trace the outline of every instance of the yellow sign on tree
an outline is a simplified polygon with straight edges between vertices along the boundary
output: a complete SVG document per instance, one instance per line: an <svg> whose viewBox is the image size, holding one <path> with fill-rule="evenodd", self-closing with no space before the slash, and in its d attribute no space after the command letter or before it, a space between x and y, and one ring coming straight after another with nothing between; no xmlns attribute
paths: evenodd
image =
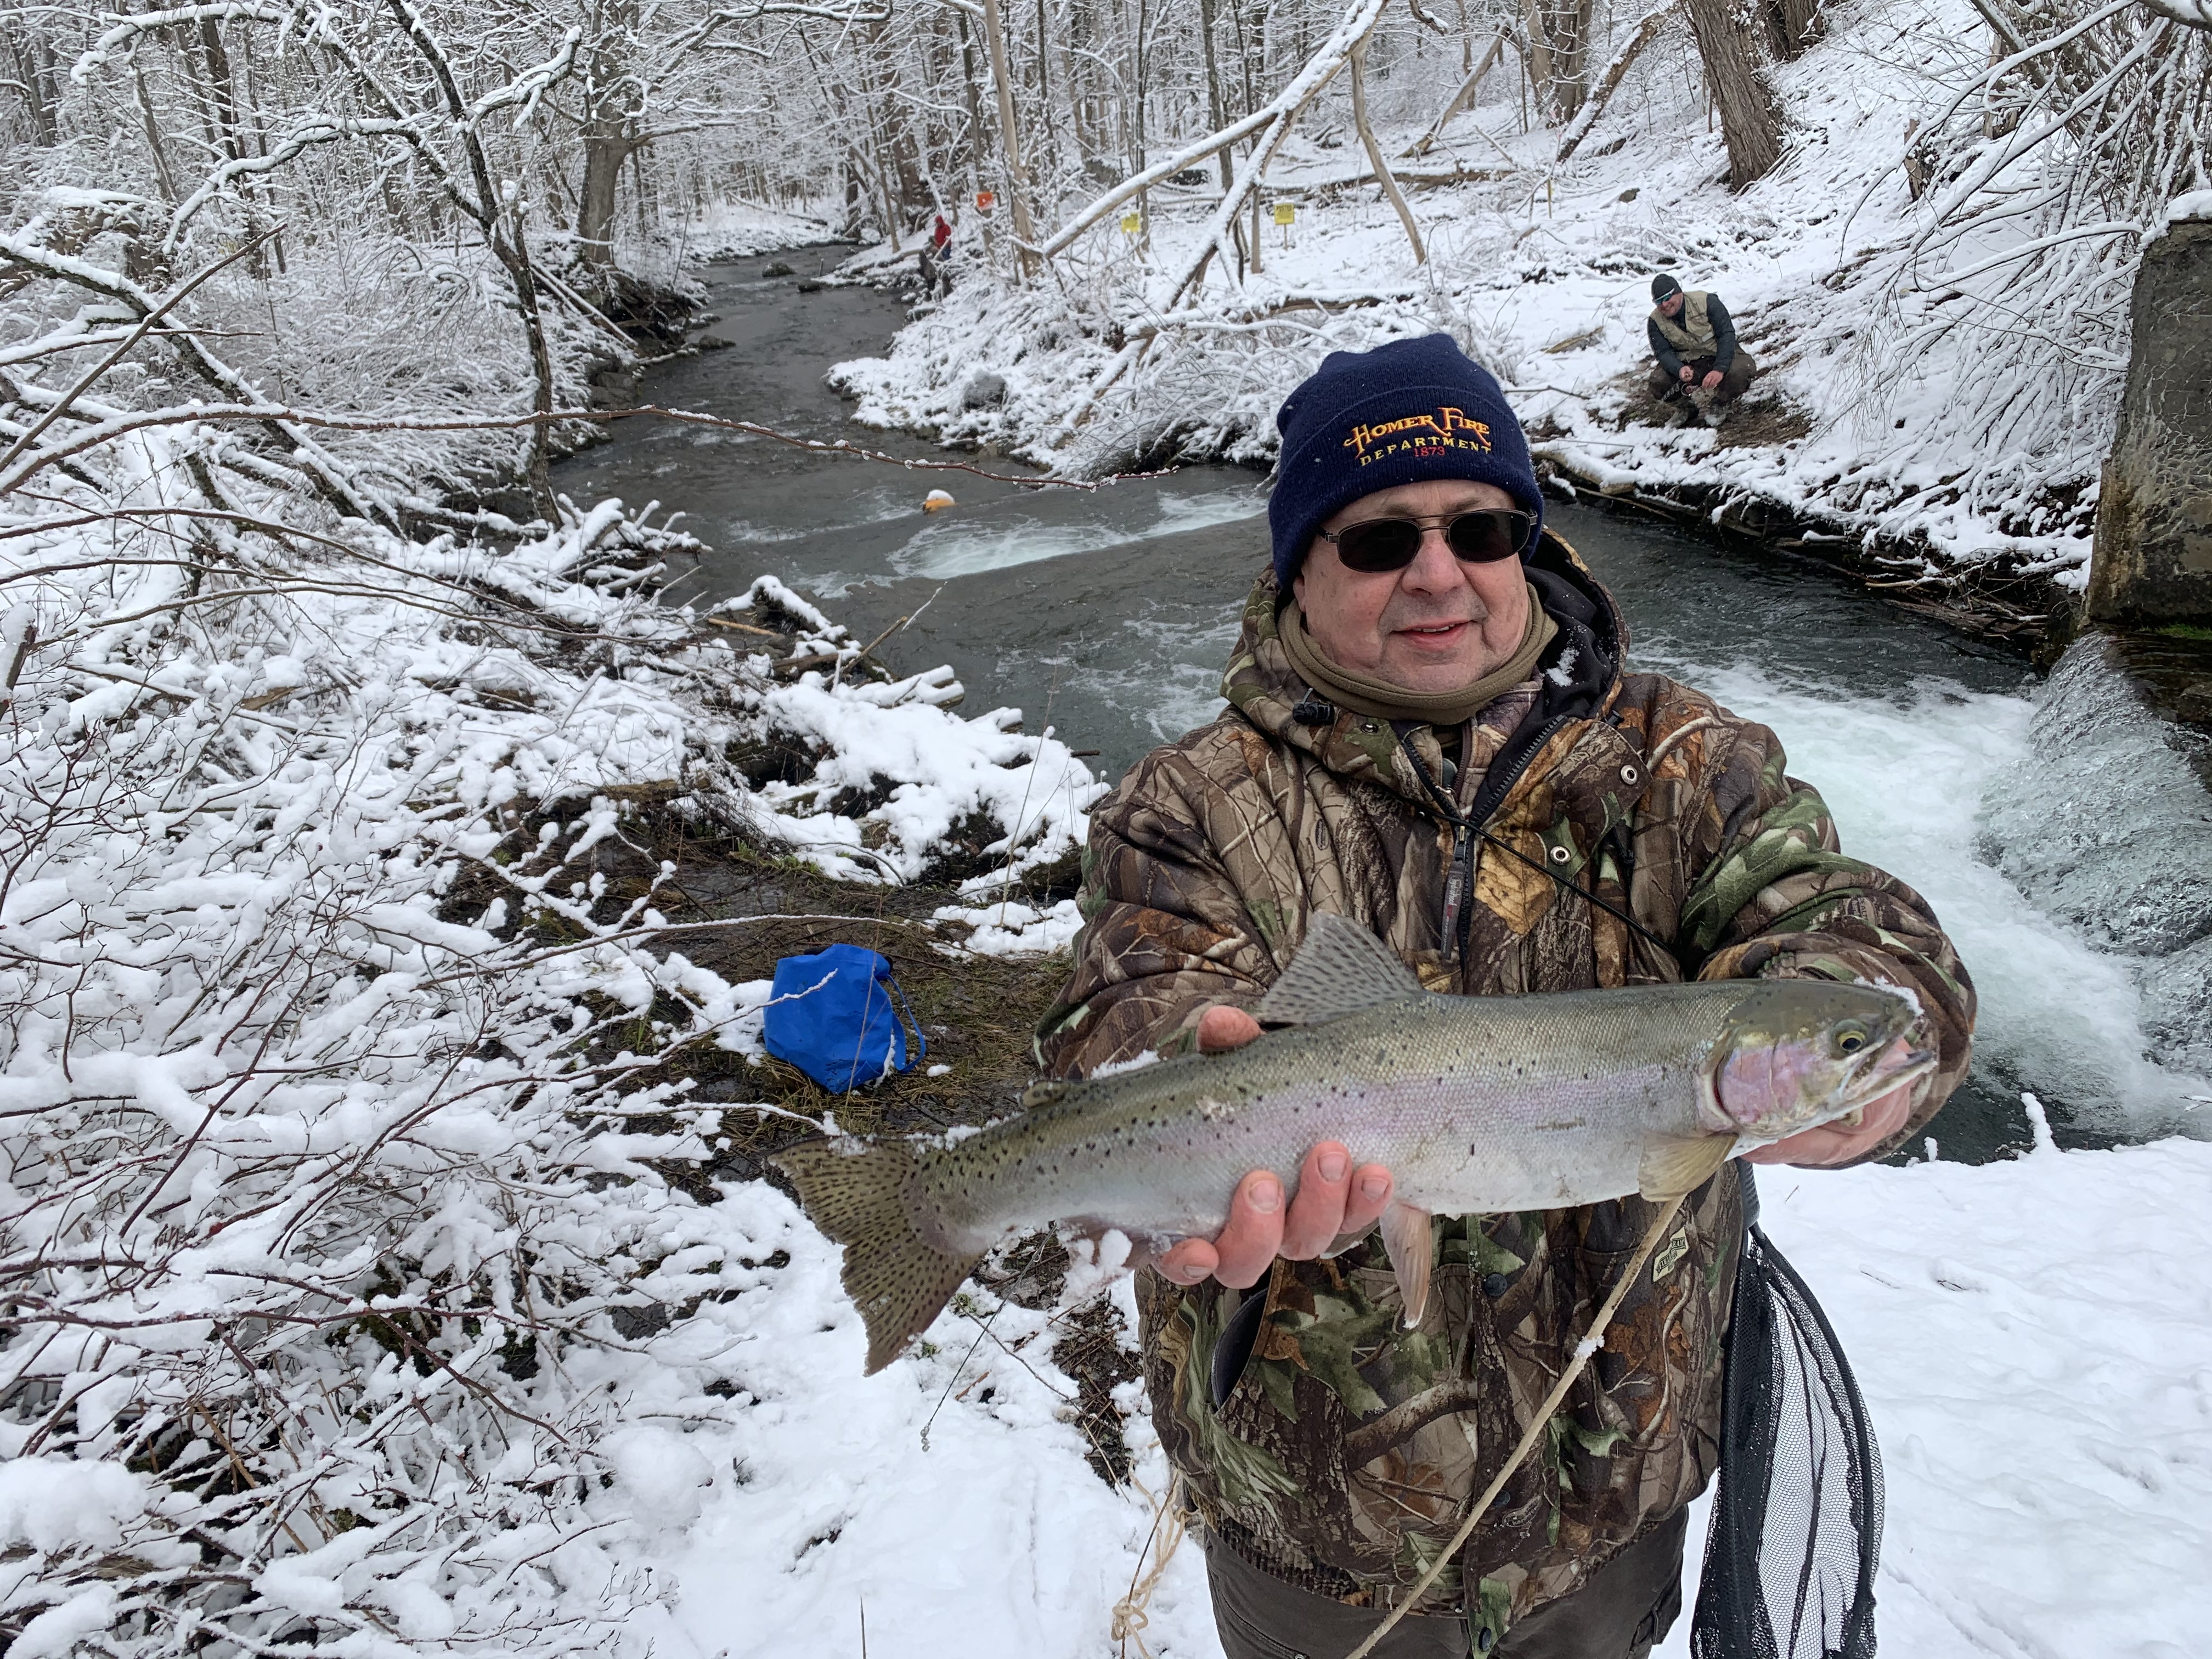
<svg viewBox="0 0 2212 1659"><path fill-rule="evenodd" d="M1120 222L1120 228L1125 233L1133 236L1140 234L1142 228L1141 216L1134 211L1124 216Z"/></svg>
<svg viewBox="0 0 2212 1659"><path fill-rule="evenodd" d="M1289 227L1294 223L1296 216L1296 207L1289 203L1278 203L1273 207L1273 222L1279 226Z"/></svg>

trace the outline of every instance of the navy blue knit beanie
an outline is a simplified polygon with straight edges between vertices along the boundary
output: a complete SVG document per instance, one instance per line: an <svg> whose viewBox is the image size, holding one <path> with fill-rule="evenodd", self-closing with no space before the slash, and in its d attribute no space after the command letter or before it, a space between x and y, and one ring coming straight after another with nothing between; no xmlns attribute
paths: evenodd
<svg viewBox="0 0 2212 1659"><path fill-rule="evenodd" d="M1434 479L1466 479L1501 487L1541 526L1544 502L1522 428L1494 376L1467 357L1449 335L1438 333L1418 339L1395 341L1364 353L1333 352L1283 404L1276 416L1282 450L1269 508L1273 568L1279 586L1286 592L1318 526L1349 503L1382 489Z"/></svg>

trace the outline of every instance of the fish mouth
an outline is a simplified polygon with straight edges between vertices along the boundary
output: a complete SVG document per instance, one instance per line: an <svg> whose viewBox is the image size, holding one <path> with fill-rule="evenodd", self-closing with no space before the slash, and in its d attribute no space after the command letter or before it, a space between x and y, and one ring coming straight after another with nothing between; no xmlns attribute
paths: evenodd
<svg viewBox="0 0 2212 1659"><path fill-rule="evenodd" d="M1873 1054L1863 1076L1853 1083L1850 1091L1863 1101L1917 1080L1935 1070L1940 1057L1934 1049L1915 1048L1901 1036Z"/></svg>
<svg viewBox="0 0 2212 1659"><path fill-rule="evenodd" d="M1842 1106L1826 1120L1832 1122L1848 1118L1856 1124L1859 1114L1874 1101L1915 1082L1936 1070L1940 1056L1932 1049L1915 1048L1901 1037L1869 1054L1864 1069L1849 1079L1837 1094Z"/></svg>

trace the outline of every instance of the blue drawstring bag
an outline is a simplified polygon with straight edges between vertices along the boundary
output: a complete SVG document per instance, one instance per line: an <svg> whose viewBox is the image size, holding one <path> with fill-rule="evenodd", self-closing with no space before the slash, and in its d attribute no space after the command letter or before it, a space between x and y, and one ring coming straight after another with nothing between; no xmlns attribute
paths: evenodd
<svg viewBox="0 0 2212 1659"><path fill-rule="evenodd" d="M893 1005L903 1010L914 1030L918 1059L927 1056L926 1042L884 955L862 947L838 943L816 954L781 958L773 974L773 998L764 1010L764 1044L771 1054L799 1068L832 1092L844 1093L908 1066L907 1040Z"/></svg>

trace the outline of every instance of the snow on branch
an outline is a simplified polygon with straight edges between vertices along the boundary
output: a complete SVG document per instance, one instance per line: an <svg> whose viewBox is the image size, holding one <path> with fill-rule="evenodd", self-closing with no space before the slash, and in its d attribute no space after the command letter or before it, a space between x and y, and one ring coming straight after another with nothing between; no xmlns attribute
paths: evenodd
<svg viewBox="0 0 2212 1659"><path fill-rule="evenodd" d="M754 1052L766 984L732 985L682 954L692 932L660 916L673 866L651 858L628 798L734 828L835 872L902 881L927 873L958 825L994 824L992 882L1073 850L1100 786L1056 739L1022 734L1010 710L962 720L949 673L855 683L786 665L652 596L657 572L697 545L614 501L492 539L404 535L240 466L228 439L204 421L103 432L33 489L0 499L0 1525L9 1528L9 1639L34 1652L64 1638L126 1659L210 1648L260 1654L645 1655L641 1612L659 1586L627 1544L658 1523L608 1472L642 1399L707 1398L716 1344L684 1339L698 1309L741 1321L788 1224L717 1199L707 1165L723 1109L690 1104L679 1062L693 1050ZM797 596L763 586L750 599L850 674L852 642ZM770 739L813 760L794 781L756 787L727 757ZM53 434L92 432L135 411L46 392ZM613 848L647 872L617 894L599 860ZM14 419L34 386L9 381L0 407Z"/></svg>
<svg viewBox="0 0 2212 1659"><path fill-rule="evenodd" d="M580 27L572 26L563 33L559 49L550 60L525 70L512 81L485 94L469 106L465 120L471 128L500 109L519 106L515 120L518 128L533 114L545 93L568 78L575 67L577 51L584 35Z"/></svg>
<svg viewBox="0 0 2212 1659"><path fill-rule="evenodd" d="M2087 489L2107 448L2128 350L2130 297L2142 244L2163 228L2171 203L2206 183L2204 90L2212 53L2205 32L2134 0L2033 8L2014 0L1973 0L2002 56L1960 76L1930 115L1907 126L1910 229L1876 267L1886 307L1855 345L1865 397L1876 409L1923 375L1936 386L1947 424L1964 433L1971 463L1941 481L1978 514L2022 521L2041 493Z"/></svg>

